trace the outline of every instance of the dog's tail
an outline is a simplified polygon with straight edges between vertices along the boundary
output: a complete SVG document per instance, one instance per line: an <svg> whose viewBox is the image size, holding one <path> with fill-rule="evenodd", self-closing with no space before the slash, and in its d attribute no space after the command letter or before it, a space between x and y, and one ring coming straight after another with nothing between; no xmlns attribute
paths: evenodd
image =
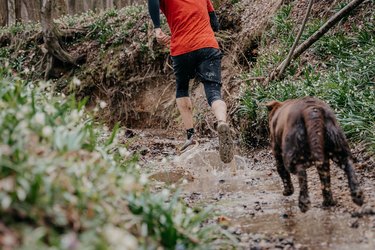
<svg viewBox="0 0 375 250"><path fill-rule="evenodd" d="M322 162L324 159L324 149L325 145L324 138L325 131L324 124L324 111L319 107L311 106L313 107L309 107L303 111L303 117L305 124L307 134L308 142L310 149L312 159L316 162Z"/></svg>

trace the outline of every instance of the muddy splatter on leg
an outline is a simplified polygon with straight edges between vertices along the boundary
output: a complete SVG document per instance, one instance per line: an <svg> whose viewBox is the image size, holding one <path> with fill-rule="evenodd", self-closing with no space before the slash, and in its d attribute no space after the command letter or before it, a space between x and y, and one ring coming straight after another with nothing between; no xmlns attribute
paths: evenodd
<svg viewBox="0 0 375 250"><path fill-rule="evenodd" d="M293 194L294 192L294 188L292 183L290 174L286 169L283 162L281 155L276 155L276 165L279 176L281 177L284 189L283 194L285 196L289 196Z"/></svg>
<svg viewBox="0 0 375 250"><path fill-rule="evenodd" d="M364 200L364 195L362 190L360 189L358 181L353 167L353 163L352 160L347 157L341 161L341 165L340 166L345 172L347 176L350 189L353 202L358 205L360 206L363 204Z"/></svg>
<svg viewBox="0 0 375 250"><path fill-rule="evenodd" d="M299 183L300 190L299 199L299 207L302 212L306 212L310 207L310 203L308 191L307 175L305 167L302 165L301 165L296 166L296 167Z"/></svg>
<svg viewBox="0 0 375 250"><path fill-rule="evenodd" d="M329 160L326 160L322 163L317 163L317 168L320 179L322 192L323 196L323 206L327 207L336 205L336 203L333 198L332 195L331 187L330 172Z"/></svg>

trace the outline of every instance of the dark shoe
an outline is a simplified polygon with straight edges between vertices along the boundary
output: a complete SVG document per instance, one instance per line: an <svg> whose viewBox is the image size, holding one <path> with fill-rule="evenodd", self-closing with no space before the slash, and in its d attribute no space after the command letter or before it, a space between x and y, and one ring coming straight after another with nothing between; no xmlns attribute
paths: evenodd
<svg viewBox="0 0 375 250"><path fill-rule="evenodd" d="M234 157L233 142L232 140L230 128L228 124L224 122L220 122L217 128L219 136L219 152L221 160L225 163L230 163Z"/></svg>

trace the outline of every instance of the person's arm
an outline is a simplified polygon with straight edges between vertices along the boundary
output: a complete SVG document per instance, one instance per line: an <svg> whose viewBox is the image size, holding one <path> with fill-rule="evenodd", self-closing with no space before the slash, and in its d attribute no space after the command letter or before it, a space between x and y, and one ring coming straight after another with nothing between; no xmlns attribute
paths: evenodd
<svg viewBox="0 0 375 250"><path fill-rule="evenodd" d="M154 25L155 35L158 42L159 43L167 46L170 42L170 36L167 35L161 30L160 25L160 4L159 0L148 0L148 8L150 16Z"/></svg>
<svg viewBox="0 0 375 250"><path fill-rule="evenodd" d="M160 28L160 4L159 0L148 0L148 8L150 16L154 25L154 28Z"/></svg>
<svg viewBox="0 0 375 250"><path fill-rule="evenodd" d="M215 13L214 8L210 0L207 0L207 7L210 19L210 24L212 28L215 32L219 30L219 23L217 17Z"/></svg>

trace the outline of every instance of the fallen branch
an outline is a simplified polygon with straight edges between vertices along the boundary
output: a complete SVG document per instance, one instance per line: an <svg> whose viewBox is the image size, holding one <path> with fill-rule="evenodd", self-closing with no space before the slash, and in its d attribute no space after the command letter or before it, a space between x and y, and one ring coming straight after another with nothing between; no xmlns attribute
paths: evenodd
<svg viewBox="0 0 375 250"><path fill-rule="evenodd" d="M334 15L320 28L317 31L301 44L299 45L293 53L290 60L296 59L298 57L305 51L313 44L318 40L326 33L344 17L350 12L360 5L360 4L364 2L366 0L353 0L338 12ZM266 82L269 82L273 80L277 74L274 72L280 72L283 66L287 61L287 59L285 59L270 75L266 80Z"/></svg>
<svg viewBox="0 0 375 250"><path fill-rule="evenodd" d="M299 31L295 40L291 48L287 57L279 67L280 67L280 69L277 73L276 71L276 78L280 79L284 73L287 67L290 63L292 59L292 56L298 43L301 36L303 32L309 16L311 12L312 7L314 0L310 0L307 8L305 16Z"/></svg>

